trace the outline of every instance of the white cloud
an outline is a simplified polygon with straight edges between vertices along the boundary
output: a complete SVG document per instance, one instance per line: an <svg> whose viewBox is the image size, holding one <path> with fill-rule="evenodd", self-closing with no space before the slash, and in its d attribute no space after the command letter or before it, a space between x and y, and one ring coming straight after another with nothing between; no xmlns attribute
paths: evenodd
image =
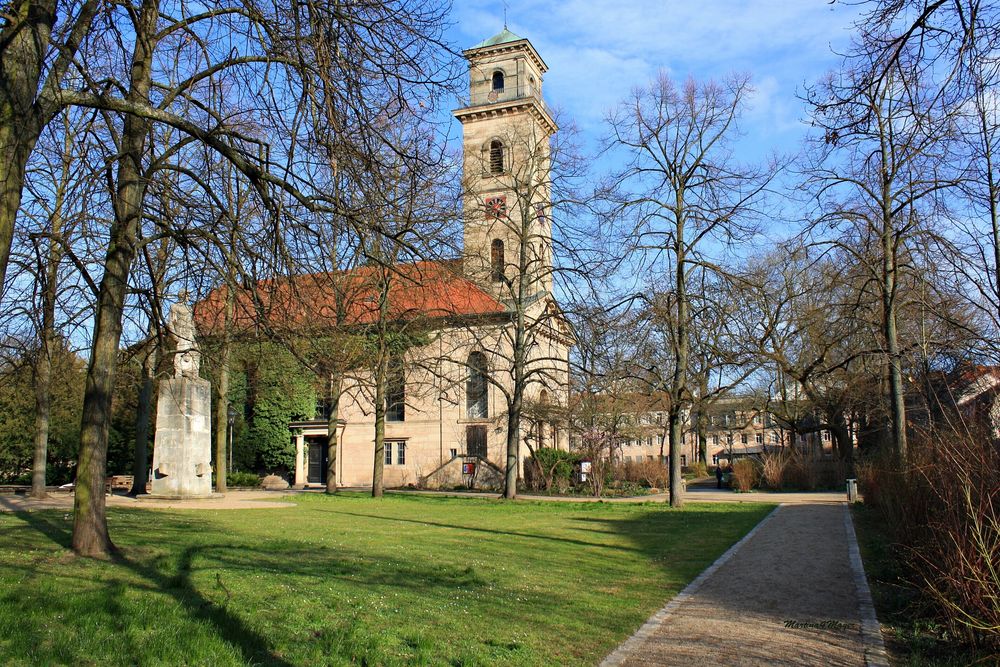
<svg viewBox="0 0 1000 667"><path fill-rule="evenodd" d="M560 2L509 0L508 25L513 32L530 39L551 68L546 78L546 99L567 111L588 135L598 133L604 112L626 96L632 87L647 83L661 68L677 78L715 79L735 70L752 74L757 90L743 125L750 141L772 143L781 150L789 150L802 134L804 109L795 94L838 63L830 48L845 50L859 8L825 0L757 0L753 1L717 0L694 2L683 0L569 0ZM500 31L503 25L502 5L494 0L457 0L454 8L455 38L463 49Z"/></svg>

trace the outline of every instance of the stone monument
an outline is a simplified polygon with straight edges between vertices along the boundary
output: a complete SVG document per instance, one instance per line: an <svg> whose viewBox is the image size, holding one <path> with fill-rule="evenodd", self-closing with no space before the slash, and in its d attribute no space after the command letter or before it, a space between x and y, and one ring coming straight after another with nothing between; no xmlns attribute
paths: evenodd
<svg viewBox="0 0 1000 667"><path fill-rule="evenodd" d="M195 337L195 327L191 308L185 302L187 294L181 293L179 302L171 307L167 329L176 341L173 377L161 380L158 397L153 462L152 497L179 499L212 497L211 434L210 425L211 403L210 382L199 377L200 353Z"/></svg>

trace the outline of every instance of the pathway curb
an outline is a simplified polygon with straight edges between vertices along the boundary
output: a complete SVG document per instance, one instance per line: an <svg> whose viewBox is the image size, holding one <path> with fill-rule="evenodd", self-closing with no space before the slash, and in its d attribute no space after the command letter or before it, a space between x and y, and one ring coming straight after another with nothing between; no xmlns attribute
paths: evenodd
<svg viewBox="0 0 1000 667"><path fill-rule="evenodd" d="M652 615L636 632L622 643L600 663L600 667L619 667L646 639L650 637L661 624L682 604L699 590L708 578L712 575L738 552L742 546L755 536L762 528L773 519L784 504L780 504L741 539L737 542L692 581L663 607ZM874 667L883 667L871 662Z"/></svg>
<svg viewBox="0 0 1000 667"><path fill-rule="evenodd" d="M859 601L859 609L861 620L861 637L864 650L865 663L867 667L889 667L889 663L881 632L881 627L876 615L870 590L865 573L856 536L851 509L849 505L845 505L844 524L848 539L849 558Z"/></svg>

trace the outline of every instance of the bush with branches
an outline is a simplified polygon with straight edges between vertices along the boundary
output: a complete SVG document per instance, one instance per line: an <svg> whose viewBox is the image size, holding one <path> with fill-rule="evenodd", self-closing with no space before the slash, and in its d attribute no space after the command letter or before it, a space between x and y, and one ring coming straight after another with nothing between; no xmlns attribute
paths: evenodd
<svg viewBox="0 0 1000 667"><path fill-rule="evenodd" d="M900 545L914 585L923 590L952 636L961 637L979 649L1000 650L1000 544L1000 442L987 431L977 433L962 427L935 430L914 435L908 464L900 467L889 460L864 461L858 472L865 504L877 508L892 531L891 538Z"/></svg>
<svg viewBox="0 0 1000 667"><path fill-rule="evenodd" d="M737 460L733 465L732 478L732 486L737 490L741 492L747 492L759 485L761 475L760 470L760 463L752 459L746 458Z"/></svg>

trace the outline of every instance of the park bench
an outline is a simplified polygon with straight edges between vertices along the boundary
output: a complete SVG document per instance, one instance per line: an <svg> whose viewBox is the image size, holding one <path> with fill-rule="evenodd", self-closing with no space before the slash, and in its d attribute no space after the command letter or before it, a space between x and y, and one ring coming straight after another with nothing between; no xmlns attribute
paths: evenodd
<svg viewBox="0 0 1000 667"><path fill-rule="evenodd" d="M131 475L113 475L106 478L105 491L106 494L110 494L117 490L131 491L134 481L134 477Z"/></svg>

